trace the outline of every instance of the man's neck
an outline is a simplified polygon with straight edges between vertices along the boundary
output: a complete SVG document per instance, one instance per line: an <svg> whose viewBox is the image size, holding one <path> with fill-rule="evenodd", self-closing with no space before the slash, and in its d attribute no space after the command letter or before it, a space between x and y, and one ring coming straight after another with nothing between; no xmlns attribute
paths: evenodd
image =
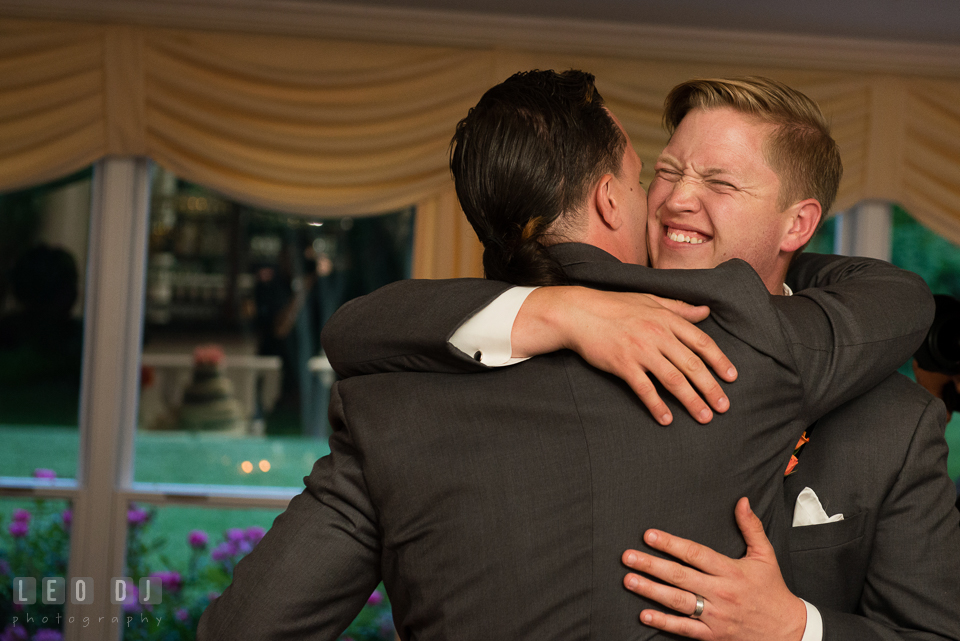
<svg viewBox="0 0 960 641"><path fill-rule="evenodd" d="M600 249L612 255L622 262L626 263L641 264L647 265L646 259L641 263L638 260L637 252L627 244L623 242L624 238L616 233L612 233L607 230L594 230L586 231L582 238L575 239L574 242L578 242L591 245Z"/></svg>

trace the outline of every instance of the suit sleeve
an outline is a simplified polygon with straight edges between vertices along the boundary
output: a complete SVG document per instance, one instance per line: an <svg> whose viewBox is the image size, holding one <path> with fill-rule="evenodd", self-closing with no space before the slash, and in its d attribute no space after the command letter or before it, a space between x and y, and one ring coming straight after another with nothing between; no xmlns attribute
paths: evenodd
<svg viewBox="0 0 960 641"><path fill-rule="evenodd" d="M821 255L800 255L788 281L795 287L796 295L772 297L787 344L793 356L805 393L804 415L810 423L830 410L872 388L910 358L922 342L933 320L934 304L928 287L918 275L878 260Z"/></svg>
<svg viewBox="0 0 960 641"><path fill-rule="evenodd" d="M306 490L294 498L254 550L236 565L232 583L205 611L199 623L197 641L233 641L237 639L334 641L349 626L381 580L380 565L381 550L375 511L368 497L359 456L344 425L341 406L335 385L332 393L331 414L336 430L330 439L331 454L317 461L309 477L305 478Z"/></svg>
<svg viewBox="0 0 960 641"><path fill-rule="evenodd" d="M881 506L875 539L857 614L839 613L820 606L824 627L824 641L887 641L960 640L960 517L954 505L955 489L946 472L947 448L943 435L946 418L942 403L932 399L922 414L898 478Z"/></svg>
<svg viewBox="0 0 960 641"><path fill-rule="evenodd" d="M488 369L448 343L458 327L512 286L506 283L480 279L451 279L447 280L407 280L393 283L349 302L340 308L325 325L321 338L324 351L334 370L343 378L355 375L395 371L422 371L448 373L482 371Z"/></svg>

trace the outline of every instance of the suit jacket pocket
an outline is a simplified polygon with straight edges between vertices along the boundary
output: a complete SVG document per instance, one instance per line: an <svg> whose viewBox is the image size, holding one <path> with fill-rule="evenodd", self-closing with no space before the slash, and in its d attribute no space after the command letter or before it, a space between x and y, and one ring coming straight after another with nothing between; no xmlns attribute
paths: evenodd
<svg viewBox="0 0 960 641"><path fill-rule="evenodd" d="M862 512L837 522L790 528L790 559L793 571L793 590L796 595L817 606L850 612L856 607L861 594L871 547L864 539L867 512Z"/></svg>
<svg viewBox="0 0 960 641"><path fill-rule="evenodd" d="M807 526L791 527L789 535L791 552L824 549L840 546L856 540L863 536L866 522L866 512L861 512L849 517L845 516L842 521Z"/></svg>

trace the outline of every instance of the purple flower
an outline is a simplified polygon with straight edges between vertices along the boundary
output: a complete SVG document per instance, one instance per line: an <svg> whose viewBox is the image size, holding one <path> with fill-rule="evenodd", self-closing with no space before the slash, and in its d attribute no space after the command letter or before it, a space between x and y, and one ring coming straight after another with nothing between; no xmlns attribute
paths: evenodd
<svg viewBox="0 0 960 641"><path fill-rule="evenodd" d="M367 604L371 606L376 606L383 602L383 596L378 590L374 590L368 599Z"/></svg>
<svg viewBox="0 0 960 641"><path fill-rule="evenodd" d="M0 559L0 575L9 576L11 573L11 568L8 562L5 560Z"/></svg>
<svg viewBox="0 0 960 641"><path fill-rule="evenodd" d="M237 551L236 545L231 542L227 541L217 545L211 552L211 558L215 561L223 561L235 555Z"/></svg>
<svg viewBox="0 0 960 641"><path fill-rule="evenodd" d="M72 523L72 510L67 508L61 515L62 521L65 528L69 529Z"/></svg>
<svg viewBox="0 0 960 641"><path fill-rule="evenodd" d="M245 555L250 553L253 549L253 545L248 541L245 540L238 543L236 547L238 554Z"/></svg>
<svg viewBox="0 0 960 641"><path fill-rule="evenodd" d="M190 546L195 549L205 549L208 543L209 538L206 532L201 530L192 530L188 536L188 542Z"/></svg>
<svg viewBox="0 0 960 641"><path fill-rule="evenodd" d="M36 468L33 474L34 478L43 479L55 479L57 475L55 471L51 469L43 468ZM38 631L38 635L39 634L42 630Z"/></svg>
<svg viewBox="0 0 960 641"><path fill-rule="evenodd" d="M215 591L211 591L207 593L207 598L209 602L211 602L216 599L220 596L220 593Z"/></svg>
<svg viewBox="0 0 960 641"><path fill-rule="evenodd" d="M28 633L25 627L21 626L8 625L0 635L0 641L28 641Z"/></svg>
<svg viewBox="0 0 960 641"><path fill-rule="evenodd" d="M126 597L123 602L122 607L125 612L140 612L142 609L142 604L139 603L139 590L137 585L129 582L127 585Z"/></svg>
<svg viewBox="0 0 960 641"><path fill-rule="evenodd" d="M182 578L179 572L173 571L160 571L154 572L149 576L160 578L162 586L164 592L174 593L180 590L182 586Z"/></svg>
<svg viewBox="0 0 960 641"><path fill-rule="evenodd" d="M185 608L179 608L175 613L176 619L182 622L188 621L190 617L189 611Z"/></svg>
<svg viewBox="0 0 960 641"><path fill-rule="evenodd" d="M264 537L265 531L263 527L257 526L253 526L247 528L245 532L245 536L246 540L255 545Z"/></svg>
<svg viewBox="0 0 960 641"><path fill-rule="evenodd" d="M12 517L14 522L29 523L32 517L29 511L22 509L17 508L13 513Z"/></svg>
<svg viewBox="0 0 960 641"><path fill-rule="evenodd" d="M225 534L227 540L231 542L236 544L246 539L246 536L244 530L239 528L232 528L227 530Z"/></svg>
<svg viewBox="0 0 960 641"><path fill-rule="evenodd" d="M133 526L138 526L147 522L151 515L145 510L134 507L128 511L128 523Z"/></svg>
<svg viewBox="0 0 960 641"><path fill-rule="evenodd" d="M15 521L9 525L9 531L12 537L17 538L23 538L28 534L29 530L29 523L19 521Z"/></svg>
<svg viewBox="0 0 960 641"><path fill-rule="evenodd" d="M37 630L33 638L33 641L62 641L63 636L60 631L53 629L42 628Z"/></svg>

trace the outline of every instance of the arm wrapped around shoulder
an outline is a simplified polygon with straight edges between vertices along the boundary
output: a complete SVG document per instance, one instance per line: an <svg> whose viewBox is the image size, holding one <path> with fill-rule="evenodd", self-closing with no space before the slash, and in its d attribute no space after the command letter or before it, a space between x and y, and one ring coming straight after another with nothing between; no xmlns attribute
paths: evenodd
<svg viewBox="0 0 960 641"><path fill-rule="evenodd" d="M333 368L341 378L362 374L402 371L446 372L451 373L479 371L487 368L450 345L448 341L457 328L512 285L506 283L481 279L451 279L447 280L403 280L383 287L368 295L352 300L340 308L325 325L321 338L323 349Z"/></svg>

